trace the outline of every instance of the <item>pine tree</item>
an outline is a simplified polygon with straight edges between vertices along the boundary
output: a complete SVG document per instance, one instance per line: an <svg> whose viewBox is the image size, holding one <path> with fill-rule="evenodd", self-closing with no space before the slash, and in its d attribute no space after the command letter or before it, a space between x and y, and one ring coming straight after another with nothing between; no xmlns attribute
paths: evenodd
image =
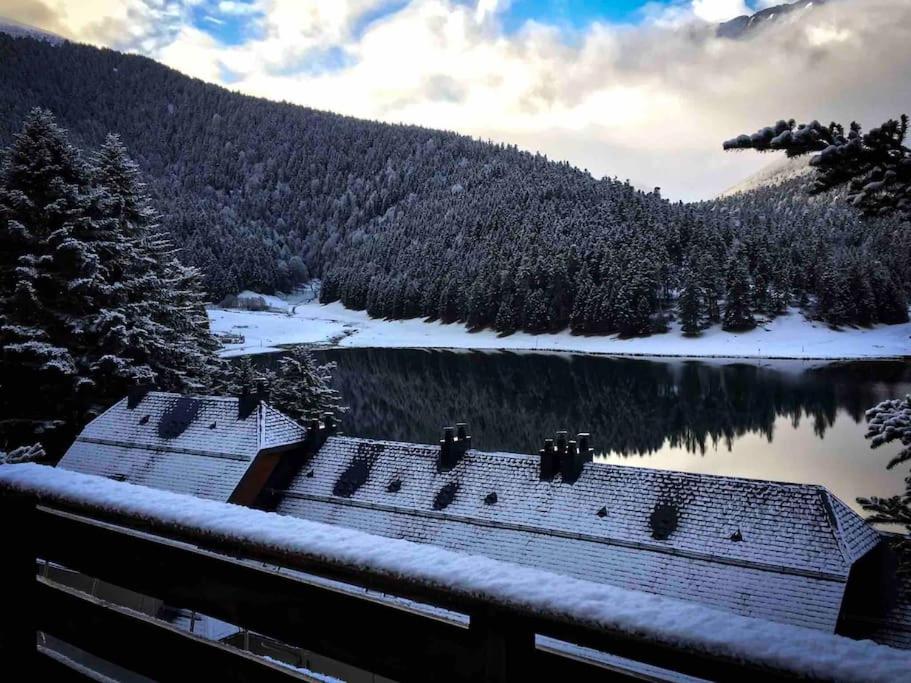
<svg viewBox="0 0 911 683"><path fill-rule="evenodd" d="M51 426L75 429L105 406L119 399L130 385L147 384L174 391L204 390L221 364L215 353L217 344L210 334L198 274L179 263L170 244L158 234L136 169L116 138L109 138L90 166L82 161L48 111L33 110L6 156L0 180L0 351L0 375L3 379L2 408L17 423L31 422L38 434Z"/></svg>
<svg viewBox="0 0 911 683"><path fill-rule="evenodd" d="M681 292L678 301L678 310L680 318L682 332L688 336L694 336L700 333L703 308L702 293L698 283L698 277L695 271L695 258L684 273Z"/></svg>
<svg viewBox="0 0 911 683"><path fill-rule="evenodd" d="M38 432L72 418L78 411L75 398L81 389L89 389L92 383L81 363L84 331L81 316L93 307L99 276L99 258L83 240L94 231L91 218L92 200L88 169L48 112L33 110L6 155L0 179L0 372L4 385L3 414L33 425Z"/></svg>
<svg viewBox="0 0 911 683"><path fill-rule="evenodd" d="M123 378L127 383L148 382L163 390L179 392L202 391L210 385L221 364L215 355L217 343L210 334L199 272L180 263L171 242L158 230L156 215L150 207L138 169L116 135L110 135L94 159L94 178L100 194L103 220L113 225L119 238L108 259L110 280L115 284L112 298L94 326L105 333L99 341L99 348L106 351L97 364L108 377L117 376L119 368L134 363L148 369L144 377L133 373ZM112 390L113 395L122 394L124 386ZM124 338L112 339L110 329Z"/></svg>
<svg viewBox="0 0 911 683"><path fill-rule="evenodd" d="M335 363L318 364L314 355L304 347L297 346L281 358L275 380L271 387L270 401L274 406L293 419L303 421L313 416L328 412L333 413L345 412L339 392L331 387L331 371L335 367Z"/></svg>
<svg viewBox="0 0 911 683"><path fill-rule="evenodd" d="M911 394L903 399L895 399L884 401L867 411L868 429L866 437L870 439L873 448L896 441L905 446L888 464L889 470L911 460ZM902 562L902 571L911 574L911 475L905 478L906 489L903 495L886 498L874 497L857 499L864 509L874 513L869 519L869 522L903 526L910 535L906 536L897 535L892 541Z"/></svg>
<svg viewBox="0 0 911 683"><path fill-rule="evenodd" d="M735 247L728 261L726 269L726 279L725 302L722 325L723 329L729 331L744 331L752 329L757 325L750 308L751 295L749 274L744 253L741 248Z"/></svg>
<svg viewBox="0 0 911 683"><path fill-rule="evenodd" d="M535 289L529 293L525 303L524 324L524 328L530 332L535 333L547 332L549 323L543 294L541 290Z"/></svg>

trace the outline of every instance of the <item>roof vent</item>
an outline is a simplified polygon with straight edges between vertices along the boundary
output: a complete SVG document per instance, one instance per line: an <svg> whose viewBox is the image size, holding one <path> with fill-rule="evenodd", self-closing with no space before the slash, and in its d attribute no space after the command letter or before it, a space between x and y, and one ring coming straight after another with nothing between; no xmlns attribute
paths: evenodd
<svg viewBox="0 0 911 683"><path fill-rule="evenodd" d="M468 428L467 423L457 423L456 428L449 427L445 427L443 431L443 437L440 441L440 452L438 466L441 471L448 471L454 468L465 454L471 447L471 437L468 433Z"/></svg>
<svg viewBox="0 0 911 683"><path fill-rule="evenodd" d="M137 385L128 387L127 400L127 408L131 410L136 408L150 391L152 387L149 385Z"/></svg>
<svg viewBox="0 0 911 683"><path fill-rule="evenodd" d="M741 532L739 528L730 536L730 540L735 542L739 542L743 541L743 537Z"/></svg>
<svg viewBox="0 0 911 683"><path fill-rule="evenodd" d="M597 513L596 513L599 518L603 518L607 516L607 511L606 506L603 506L603 507L599 509Z"/></svg>
<svg viewBox="0 0 911 683"><path fill-rule="evenodd" d="M200 408L200 400L182 396L163 413L158 425L158 434L161 438L168 439L178 438L195 420Z"/></svg>
<svg viewBox="0 0 911 683"><path fill-rule="evenodd" d="M147 414L140 418L139 423L141 425L146 425L149 421L151 416Z"/></svg>
<svg viewBox="0 0 911 683"><path fill-rule="evenodd" d="M649 518L649 525L651 529L653 538L657 540L666 540L677 528L679 515L678 506L672 502L667 500L663 500L657 502Z"/></svg>
<svg viewBox="0 0 911 683"><path fill-rule="evenodd" d="M400 479L395 479L389 483L386 490L390 493L398 493L401 489L402 483Z"/></svg>
<svg viewBox="0 0 911 683"><path fill-rule="evenodd" d="M433 509L438 511L444 509L450 505L455 498L459 488L459 484L456 482L450 482L441 488L439 492L436 495L433 504Z"/></svg>
<svg viewBox="0 0 911 683"><path fill-rule="evenodd" d="M498 501L498 497L496 492L490 492L484 499L485 505L495 505Z"/></svg>
<svg viewBox="0 0 911 683"><path fill-rule="evenodd" d="M333 495L340 497L349 498L355 494L368 480L375 461L375 456L371 456L357 455L336 482L333 489Z"/></svg>

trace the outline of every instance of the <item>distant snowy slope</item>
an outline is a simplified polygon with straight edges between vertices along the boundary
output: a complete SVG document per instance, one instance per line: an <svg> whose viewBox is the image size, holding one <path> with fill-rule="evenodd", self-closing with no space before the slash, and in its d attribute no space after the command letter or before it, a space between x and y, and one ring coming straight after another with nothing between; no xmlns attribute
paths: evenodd
<svg viewBox="0 0 911 683"><path fill-rule="evenodd" d="M15 37L27 37L39 40L55 45L65 42L65 38L50 32L46 31L0 16L0 32Z"/></svg>
<svg viewBox="0 0 911 683"><path fill-rule="evenodd" d="M827 0L798 0L797 2L781 4L765 8L751 15L743 15L730 20L719 25L717 31L717 35L722 38L735 39L744 38L769 25L786 19L792 21L800 21L802 16L816 7L825 4Z"/></svg>
<svg viewBox="0 0 911 683"><path fill-rule="evenodd" d="M778 186L788 181L807 175L813 171L809 164L809 156L789 159L785 158L779 159L764 167L759 171L721 193L718 198L728 197L740 193L750 192L762 188Z"/></svg>

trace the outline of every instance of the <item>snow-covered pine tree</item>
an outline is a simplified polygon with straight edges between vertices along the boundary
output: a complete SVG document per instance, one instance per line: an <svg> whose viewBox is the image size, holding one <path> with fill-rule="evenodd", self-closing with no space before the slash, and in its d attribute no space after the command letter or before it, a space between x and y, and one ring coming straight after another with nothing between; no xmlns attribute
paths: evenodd
<svg viewBox="0 0 911 683"><path fill-rule="evenodd" d="M694 336L699 334L703 315L703 299L701 289L699 285L696 261L694 257L682 276L682 286L677 302L682 332L688 336Z"/></svg>
<svg viewBox="0 0 911 683"><path fill-rule="evenodd" d="M757 325L750 308L751 296L751 283L745 255L741 247L737 245L733 250L726 266L726 282L725 301L722 325L723 329L729 331L744 331L752 329Z"/></svg>
<svg viewBox="0 0 911 683"><path fill-rule="evenodd" d="M34 433L43 433L49 424L75 430L100 409L121 397L129 385L145 383L180 392L205 388L220 362L214 352L218 345L209 334L198 275L178 262L169 243L158 235L137 171L116 138L109 138L95 158L93 168L83 162L49 112L34 109L6 155L0 181L0 375L3 379L2 406L8 424L17 424L18 438L24 438L22 425L31 424Z"/></svg>
<svg viewBox="0 0 911 683"><path fill-rule="evenodd" d="M869 425L866 437L871 439L871 446L875 448L888 443L898 441L905 447L887 464L890 469L905 463L911 461L911 394L903 399L894 399L885 401L868 410L866 414ZM887 498L874 497L857 499L864 509L873 513L869 522L903 526L910 536L894 538L896 548L900 554L904 571L911 572L911 474L905 479L906 487L904 494Z"/></svg>
<svg viewBox="0 0 911 683"><path fill-rule="evenodd" d="M86 241L94 232L89 171L48 112L33 109L6 155L0 177L0 374L5 388L0 399L7 424L20 429L29 424L35 433L44 433L49 426L57 426L79 414L76 397L81 388L89 389L92 383L80 358L85 353L83 315L94 307L100 276L99 258Z"/></svg>
<svg viewBox="0 0 911 683"><path fill-rule="evenodd" d="M263 393L270 394L276 381L276 374L272 370L258 366L250 356L243 356L224 368L225 372L221 373L214 389L216 394L238 396L246 394Z"/></svg>
<svg viewBox="0 0 911 683"><path fill-rule="evenodd" d="M19 447L8 452L0 451L0 465L5 464L15 464L40 461L46 458L46 453L40 443L35 443L31 445Z"/></svg>
<svg viewBox="0 0 911 683"><path fill-rule="evenodd" d="M94 159L94 180L101 196L101 217L120 238L108 261L110 277L114 288L113 304L99 314L95 327L101 334L99 338L100 357L95 366L107 378L120 377L119 368L140 363L149 370L146 377L130 375L123 378L126 384L149 382L164 390L179 392L200 391L208 387L221 365L215 354L217 343L210 334L200 276L196 270L179 263L174 246L158 229L156 214L151 208L137 167L116 135L109 135ZM111 395L122 394L125 386L114 386Z"/></svg>
<svg viewBox="0 0 911 683"><path fill-rule="evenodd" d="M277 376L271 387L270 402L276 407L291 418L302 422L313 416L328 412L338 414L348 409L342 405L340 393L331 386L331 372L336 364L330 363L320 365L313 354L303 346L297 346L290 351L279 360Z"/></svg>

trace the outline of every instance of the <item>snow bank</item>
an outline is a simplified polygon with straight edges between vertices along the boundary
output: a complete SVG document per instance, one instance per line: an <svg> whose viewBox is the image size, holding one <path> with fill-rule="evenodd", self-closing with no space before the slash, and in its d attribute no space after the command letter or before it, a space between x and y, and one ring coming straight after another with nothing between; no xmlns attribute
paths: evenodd
<svg viewBox="0 0 911 683"><path fill-rule="evenodd" d="M433 546L375 536L358 531L142 487L31 463L0 466L0 491L17 491L40 496L44 501L93 506L165 524L177 530L203 532L210 537L253 544L261 548L318 558L333 564L365 569L470 596L668 643L694 651L703 651L794 671L799 675L848 681L909 681L911 653L864 641L856 641L813 630L728 614L705 606L570 578L477 556L464 555Z"/></svg>
<svg viewBox="0 0 911 683"><path fill-rule="evenodd" d="M715 326L696 338L684 337L675 325L670 332L643 338L621 339L614 337L579 337L566 332L537 335L522 333L501 337L491 330L471 332L461 324L429 323L419 319L391 321L371 318L364 312L346 309L339 303L323 305L313 302L296 306L293 313L283 314L211 309L209 315L213 332L244 334L244 344L227 345L224 356L271 352L286 344L320 344L344 347L491 349L557 351L627 356L703 358L707 357L829 360L911 356L911 323L862 329L833 330L821 323L806 320L796 309L748 333L728 333Z"/></svg>

